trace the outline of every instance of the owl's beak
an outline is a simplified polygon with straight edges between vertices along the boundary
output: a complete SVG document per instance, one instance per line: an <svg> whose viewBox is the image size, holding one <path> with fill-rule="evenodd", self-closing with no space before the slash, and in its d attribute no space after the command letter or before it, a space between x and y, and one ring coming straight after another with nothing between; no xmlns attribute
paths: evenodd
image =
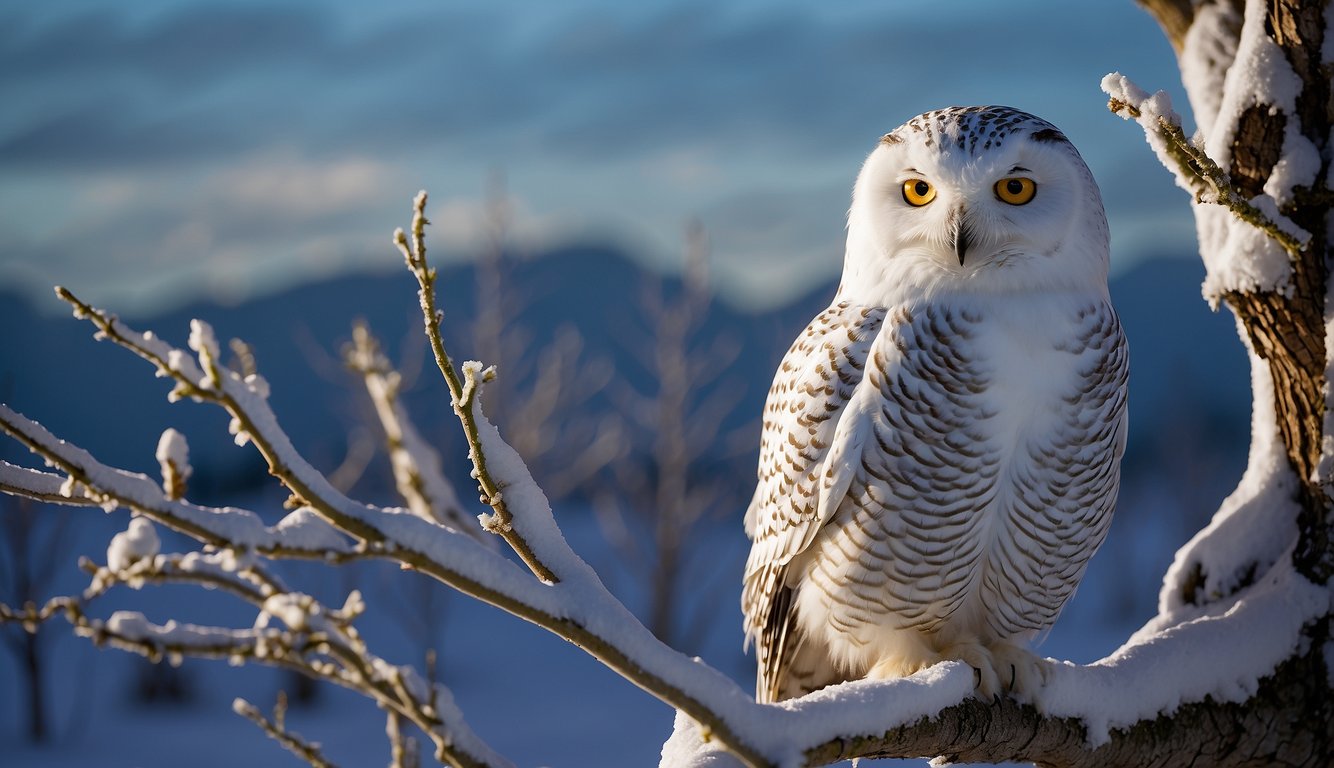
<svg viewBox="0 0 1334 768"><path fill-rule="evenodd" d="M955 253L958 257L960 266L964 266L967 252L971 244L968 226L966 220L966 208L961 205L951 211L949 220L950 230L953 236Z"/></svg>

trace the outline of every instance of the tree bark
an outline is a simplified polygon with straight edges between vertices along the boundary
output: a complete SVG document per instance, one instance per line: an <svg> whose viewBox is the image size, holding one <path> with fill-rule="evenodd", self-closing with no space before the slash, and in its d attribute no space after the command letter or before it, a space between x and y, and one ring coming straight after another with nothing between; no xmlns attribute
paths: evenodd
<svg viewBox="0 0 1334 768"><path fill-rule="evenodd" d="M1032 762L1045 768L1180 768L1209 766L1323 768L1330 764L1330 747L1334 739L1334 715L1319 650L1284 662L1245 704L1208 701L1184 705L1171 715L1139 723L1127 730L1113 732L1110 742L1090 751L1082 724L1076 720L1043 717L1034 709L1007 699L988 704L972 699L914 724L874 737L847 740L808 754L808 765L818 765L856 757L897 757L940 753L951 762Z"/></svg>
<svg viewBox="0 0 1334 768"><path fill-rule="evenodd" d="M1317 473L1324 434L1325 406L1325 302L1329 277L1328 196L1309 189L1281 211L1312 236L1300 257L1292 260L1291 292L1232 292L1225 300L1241 320L1256 353L1267 362L1273 378L1278 425L1291 464L1302 484L1299 496L1299 544L1293 560L1299 572L1315 583L1327 583L1334 572L1334 556L1330 534L1330 499L1318 483ZM1326 180L1330 162L1328 140L1331 125L1330 74L1320 58L1325 34L1324 3L1307 0L1269 0L1264 32L1278 45L1303 84L1296 100L1298 129L1319 150L1322 161L1316 180ZM1261 103L1242 112L1232 144L1231 178L1247 196L1260 195L1282 152L1289 116L1274 105Z"/></svg>

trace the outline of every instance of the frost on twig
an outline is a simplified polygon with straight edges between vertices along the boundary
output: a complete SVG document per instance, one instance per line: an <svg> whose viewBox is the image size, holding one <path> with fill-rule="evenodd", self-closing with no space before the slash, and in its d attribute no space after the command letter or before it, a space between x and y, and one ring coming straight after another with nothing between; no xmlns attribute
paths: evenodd
<svg viewBox="0 0 1334 768"><path fill-rule="evenodd" d="M1312 236L1280 213L1274 201L1266 196L1247 197L1232 181L1228 174L1195 143L1185 136L1180 117L1172 108L1170 99L1164 90L1149 95L1120 73L1112 73L1103 78L1102 87L1109 97L1108 109L1119 116L1136 121L1144 130L1147 141L1161 162L1174 176L1179 186L1191 193L1197 204L1216 204L1224 206L1239 219L1266 233L1281 245L1293 259L1299 258Z"/></svg>

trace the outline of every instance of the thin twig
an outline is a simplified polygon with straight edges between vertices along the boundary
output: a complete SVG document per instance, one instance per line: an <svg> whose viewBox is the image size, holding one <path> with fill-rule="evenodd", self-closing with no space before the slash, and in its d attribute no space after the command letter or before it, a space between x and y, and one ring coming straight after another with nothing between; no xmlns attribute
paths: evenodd
<svg viewBox="0 0 1334 768"><path fill-rule="evenodd" d="M306 741L300 735L285 728L286 694L279 690L273 721L268 718L254 705L242 698L235 698L233 704L233 711L237 714L249 719L285 748L316 768L336 768L335 764L325 758L318 743Z"/></svg>
<svg viewBox="0 0 1334 768"><path fill-rule="evenodd" d="M527 541L513 529L511 512L498 484L488 470L486 455L482 449L478 425L474 416L473 401L480 393L479 385L494 375L491 368L480 374L480 382L473 374L466 380L459 374L445 348L440 330L443 314L437 307L435 290L436 270L427 264L424 239L426 192L422 191L415 197L411 242L401 228L394 232L394 241L419 284L419 301L426 331L434 357L449 389L454 410L460 421L470 448L470 454L483 502L493 509L494 515L486 528L502 537L539 579L553 584L559 581L555 573L540 560Z"/></svg>
<svg viewBox="0 0 1334 768"><path fill-rule="evenodd" d="M1196 202L1219 204L1227 208L1238 218L1265 232L1283 247L1294 260L1299 259L1310 240L1309 233L1303 240L1285 231L1263 211L1250 202L1246 196L1232 184L1229 174L1202 150L1186 137L1181 126L1160 115L1156 118L1156 132L1164 139L1167 152L1177 166L1182 178L1189 180L1194 189ZM1136 106L1115 97L1108 101L1108 109L1119 116L1139 120L1143 115Z"/></svg>
<svg viewBox="0 0 1334 768"><path fill-rule="evenodd" d="M402 732L401 719L397 712L390 710L387 714L386 731L391 747L391 761L390 768L419 768L419 755L416 739Z"/></svg>

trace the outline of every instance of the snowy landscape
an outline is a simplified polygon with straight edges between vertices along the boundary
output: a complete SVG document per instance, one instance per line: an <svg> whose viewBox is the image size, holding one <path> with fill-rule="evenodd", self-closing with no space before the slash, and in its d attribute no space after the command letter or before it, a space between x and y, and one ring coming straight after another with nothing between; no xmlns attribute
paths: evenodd
<svg viewBox="0 0 1334 768"><path fill-rule="evenodd" d="M1083 585L1040 651L1055 658L1086 664L1104 657L1156 612L1156 588L1176 549L1204 523L1245 461L1249 397L1244 360L1231 324L1197 299L1202 267L1189 259L1151 260L1112 285L1134 354L1132 440L1119 514ZM481 735L520 765L620 765L653 763L671 728L672 711L565 643L529 624L415 576L408 586L393 566L354 566L339 574L289 563L293 581L333 604L355 585L366 593L369 611L360 624L370 644L388 659L421 665L427 647L437 648L440 679L448 683ZM18 765L84 765L115 748L121 765L173 765L184 759L221 766L252 760L279 764L292 759L229 708L237 695L267 709L280 689L294 690L294 678L279 671L191 659L172 672L120 651L95 648L56 621L42 630L54 745L21 747L26 713L20 686L6 686L1 710ZM392 272L310 287L238 307L203 306L131 322L140 328L186 329L188 316L211 317L219 332L248 338L273 391L274 407L300 449L337 465L358 395L351 380L317 376L306 346L333 351L350 337L351 319L361 316L420 356L427 351L409 342L412 285L408 276ZM210 470L211 466L255 467L249 451L230 444L224 418L192 403L169 404L141 361L92 340L83 324L13 297L2 303L9 323L28 328L36 344L73 349L105 374L71 379L58 370L21 366L24 348L2 349L16 403L52 429L66 433L93 419L126 441L89 434L86 446L115 464L155 473L153 435L131 433L132 422L186 425L197 482L211 471L244 476L245 469ZM515 267L516 289L541 297L523 324L539 331L539 317L572 323L602 355L624 356L605 332L628 305L595 305L579 291L631 295L649 278L607 248L575 248L544 255ZM708 617L706 633L689 649L748 688L753 683L753 658L742 655L738 598L746 545L738 509L719 511L695 539L702 550L687 578L720 593L693 598ZM293 702L289 716L292 729L323 744L329 757L343 766L386 761L382 717L363 699L334 687L319 686L311 703ZM644 585L616 552L586 501L575 498L555 502L556 517L571 544L628 606L645 610ZM181 585L114 593L99 610L133 609L154 617L247 626L253 617L236 599ZM745 348L758 369L771 369L790 335L835 287L829 284L801 302L763 315L747 315L715 303L705 326L746 335ZM48 594L75 592L87 583L74 565L78 554L97 559L126 521L121 515L55 508L38 517L44 535L59 516L60 572ZM449 435L441 383L424 375L405 397L428 434ZM238 484L255 490L216 499L275 515L283 497L260 476ZM441 273L447 313L467 316L473 271L461 266ZM382 458L370 469L372 494L391 492ZM748 484L753 474L753 448L727 465ZM466 477L466 459L458 448L445 461L456 484ZM758 413L764 392L754 385L734 414ZM32 466L16 445L5 445L3 459ZM5 679L19 680L18 658L5 655ZM196 748L202 733L215 745L202 755ZM184 542L164 532L164 552ZM418 616L414 598L440 615ZM108 412L103 399L134 405ZM614 367L632 371L635 362L623 358ZM309 308L347 307L345 315ZM1154 426L1170 423L1170 441ZM597 287L580 276L600 275Z"/></svg>
<svg viewBox="0 0 1334 768"><path fill-rule="evenodd" d="M577 3L543 10L510 0L480 10L396 2L230 6L207 0L71 1L66 7L0 6L0 96L15 107L0 132L0 433L0 766L355 765L797 767L872 755L1069 765L1328 765L1334 758L1334 290L1330 275L1334 11L1312 0L1157 0L1085 6L1032 1L901 8ZM933 626L853 621L881 635L861 662L857 625L822 650L801 592L830 561L850 566L820 590L855 611L944 611ZM774 368L835 291L855 297L843 347L793 346L811 364L772 392L807 392L766 410ZM880 533L915 554L816 554L878 504ZM912 330L913 316L978 309L999 335ZM995 449L986 430L958 450L957 402L986 390L966 415L976 426L1019 400ZM857 590L907 561L935 585L864 595ZM976 182L1012 130L1035 149ZM1117 512L1081 583L1082 559L1100 539L1123 445ZM990 593L963 611L943 581ZM922 141L915 167L874 163ZM907 380L866 351L923 365ZM778 697L775 674L817 682ZM890 647L914 631L925 657ZM965 109L908 116L951 104L1017 104ZM1042 664L1019 648L1032 630ZM940 627L965 622L959 644Z"/></svg>

